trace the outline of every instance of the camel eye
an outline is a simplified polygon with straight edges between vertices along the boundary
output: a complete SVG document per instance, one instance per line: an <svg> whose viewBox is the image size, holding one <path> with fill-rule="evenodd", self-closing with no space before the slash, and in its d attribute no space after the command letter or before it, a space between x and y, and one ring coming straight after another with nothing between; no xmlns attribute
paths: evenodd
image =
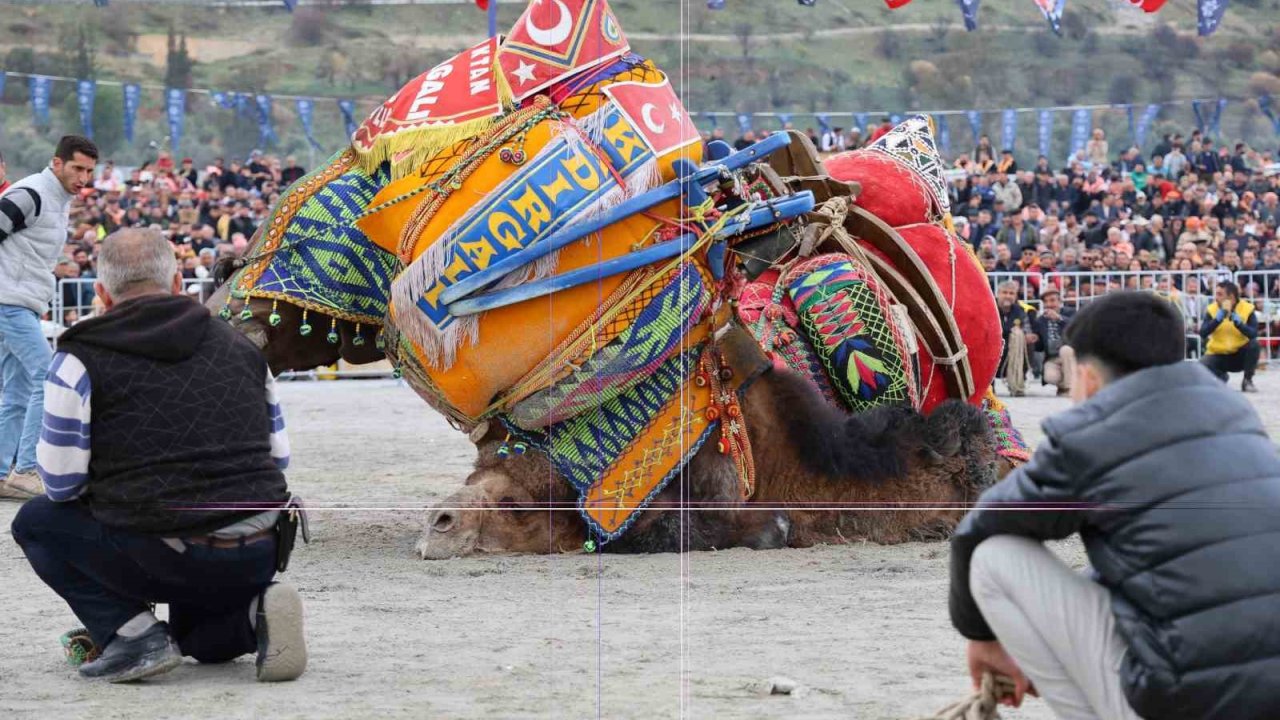
<svg viewBox="0 0 1280 720"><path fill-rule="evenodd" d="M499 506L503 508L514 508L516 504L513 497L509 496L503 496L499 502Z"/></svg>

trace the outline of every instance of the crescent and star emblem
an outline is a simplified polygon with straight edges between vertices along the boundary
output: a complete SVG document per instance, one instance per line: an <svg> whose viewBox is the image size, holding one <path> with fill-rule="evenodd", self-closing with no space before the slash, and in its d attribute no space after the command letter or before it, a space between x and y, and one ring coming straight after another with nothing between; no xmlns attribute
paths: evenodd
<svg viewBox="0 0 1280 720"><path fill-rule="evenodd" d="M572 18L569 10L561 0L552 0L558 11L559 19L554 26L547 28L540 27L534 23L534 14L531 10L525 22L527 32L533 41L545 47L553 47L562 43L568 39L573 27ZM540 0L539 5L543 4Z"/></svg>
<svg viewBox="0 0 1280 720"><path fill-rule="evenodd" d="M665 131L665 123L659 123L654 121L653 114L656 107L653 103L645 103L641 109L642 120L651 131L655 133L660 134Z"/></svg>

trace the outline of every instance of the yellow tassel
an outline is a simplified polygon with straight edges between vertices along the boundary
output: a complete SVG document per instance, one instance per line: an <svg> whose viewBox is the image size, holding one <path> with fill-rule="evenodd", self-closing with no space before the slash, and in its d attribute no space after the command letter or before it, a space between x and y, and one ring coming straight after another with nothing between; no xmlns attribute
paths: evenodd
<svg viewBox="0 0 1280 720"><path fill-rule="evenodd" d="M461 141L468 140L485 133L501 118L490 117L477 119L457 124L439 125L407 130L391 135L378 138L373 148L367 152L359 152L359 162L366 172L373 174L384 161L392 161L391 182L412 174L421 165L442 151Z"/></svg>

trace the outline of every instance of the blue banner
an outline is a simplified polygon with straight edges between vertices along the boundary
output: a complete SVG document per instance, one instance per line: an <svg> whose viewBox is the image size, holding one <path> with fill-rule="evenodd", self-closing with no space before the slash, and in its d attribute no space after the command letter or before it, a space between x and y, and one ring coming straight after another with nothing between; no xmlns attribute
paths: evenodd
<svg viewBox="0 0 1280 720"><path fill-rule="evenodd" d="M1203 133L1207 132L1206 122L1203 114L1200 100L1192 100L1191 104L1196 124L1197 129Z"/></svg>
<svg viewBox="0 0 1280 720"><path fill-rule="evenodd" d="M948 119L946 115L939 115L936 119L936 123L938 135L938 142L941 153L945 156L950 154L951 140L949 125Z"/></svg>
<svg viewBox="0 0 1280 720"><path fill-rule="evenodd" d="M52 81L49 77L41 76L30 76L29 81L29 90L34 122L37 127L48 127L49 121L50 98Z"/></svg>
<svg viewBox="0 0 1280 720"><path fill-rule="evenodd" d="M1221 139L1221 120L1222 114L1228 102L1227 98L1218 98L1211 123L1212 133L1217 138Z"/></svg>
<svg viewBox="0 0 1280 720"><path fill-rule="evenodd" d="M1135 145L1141 148L1145 145L1146 138L1152 125L1158 116L1160 109L1160 104L1149 104L1139 118L1134 131Z"/></svg>
<svg viewBox="0 0 1280 720"><path fill-rule="evenodd" d="M264 148L274 143L277 138L273 128L271 115L272 107L272 96L264 94L258 94L255 98L258 115L259 136L258 143L259 147Z"/></svg>
<svg viewBox="0 0 1280 720"><path fill-rule="evenodd" d="M977 29L977 16L980 0L956 0L961 9L966 30L971 32Z"/></svg>
<svg viewBox="0 0 1280 720"><path fill-rule="evenodd" d="M779 113L778 116L779 126L785 130L787 125L792 122L792 114L788 113Z"/></svg>
<svg viewBox="0 0 1280 720"><path fill-rule="evenodd" d="M707 8L710 10L721 10L725 8L725 0L707 0ZM491 2L494 0L490 0Z"/></svg>
<svg viewBox="0 0 1280 720"><path fill-rule="evenodd" d="M250 98L248 94L244 93L234 93L232 99L237 117L246 116L249 114L249 106Z"/></svg>
<svg viewBox="0 0 1280 720"><path fill-rule="evenodd" d="M141 87L134 83L125 83L123 87L123 130L126 141L132 145L134 138L134 133L137 111L140 105L141 95Z"/></svg>
<svg viewBox="0 0 1280 720"><path fill-rule="evenodd" d="M1271 121L1274 130L1277 135L1280 135L1280 116L1273 105L1273 98L1268 94L1264 94L1258 100L1259 105L1261 110L1267 118Z"/></svg>
<svg viewBox="0 0 1280 720"><path fill-rule="evenodd" d="M305 136L311 146L320 151L323 147L316 141L313 135L313 121L314 101L309 98L299 98L296 102L296 107L301 125Z"/></svg>
<svg viewBox="0 0 1280 720"><path fill-rule="evenodd" d="M867 136L867 131L869 119L869 114L864 112L862 113L855 113L853 116L854 124L864 138Z"/></svg>
<svg viewBox="0 0 1280 720"><path fill-rule="evenodd" d="M890 114L890 120L891 124L895 127L902 122L902 115L897 113Z"/></svg>
<svg viewBox="0 0 1280 720"><path fill-rule="evenodd" d="M166 111L169 127L170 147L173 153L178 154L182 137L185 115L186 90L177 88L168 88L166 92Z"/></svg>
<svg viewBox="0 0 1280 720"><path fill-rule="evenodd" d="M965 112L972 131L974 146L978 144L982 131L982 120L980 112L976 110L970 110Z"/></svg>
<svg viewBox="0 0 1280 720"><path fill-rule="evenodd" d="M355 105L354 101L347 99L339 99L337 103L344 122L346 132L348 137L353 136L357 128L357 124L354 118Z"/></svg>
<svg viewBox="0 0 1280 720"><path fill-rule="evenodd" d="M96 82L92 79L87 80L83 79L77 82L77 104L81 126L84 136L91 139L93 135L93 115L96 91Z"/></svg>
<svg viewBox="0 0 1280 720"><path fill-rule="evenodd" d="M1092 129L1092 112L1088 109L1077 109L1073 114L1071 133L1071 142L1070 149L1071 159L1075 158L1076 154L1085 149Z"/></svg>
<svg viewBox="0 0 1280 720"><path fill-rule="evenodd" d="M1133 145L1139 145L1136 141L1136 127L1134 106L1131 104L1126 104L1122 106L1126 112L1126 116L1130 140Z"/></svg>
<svg viewBox="0 0 1280 720"><path fill-rule="evenodd" d="M0 71L0 99L3 99L4 93L6 86L7 75L4 71Z"/></svg>
<svg viewBox="0 0 1280 720"><path fill-rule="evenodd" d="M1198 35L1205 36L1212 34L1219 26L1228 5L1228 0L1198 0Z"/></svg>
<svg viewBox="0 0 1280 720"><path fill-rule="evenodd" d="M1001 149L1013 151L1015 149L1017 130L1017 114L1015 110L1011 109L1007 109L1002 112Z"/></svg>
<svg viewBox="0 0 1280 720"><path fill-rule="evenodd" d="M750 114L744 113L739 113L737 116L737 122L739 127L739 131L744 134L752 129L752 119Z"/></svg>
<svg viewBox="0 0 1280 720"><path fill-rule="evenodd" d="M1039 155L1047 158L1051 157L1052 137L1054 118L1054 111L1042 108L1039 113L1038 145Z"/></svg>
<svg viewBox="0 0 1280 720"><path fill-rule="evenodd" d="M223 109L229 110L235 108L235 101L234 94L223 91L212 91L210 95L213 103Z"/></svg>
<svg viewBox="0 0 1280 720"><path fill-rule="evenodd" d="M831 131L829 116L825 114L816 114L815 118L819 126L819 131L824 134Z"/></svg>
<svg viewBox="0 0 1280 720"><path fill-rule="evenodd" d="M288 12L293 12L296 6L297 0L282 0L285 7Z"/></svg>

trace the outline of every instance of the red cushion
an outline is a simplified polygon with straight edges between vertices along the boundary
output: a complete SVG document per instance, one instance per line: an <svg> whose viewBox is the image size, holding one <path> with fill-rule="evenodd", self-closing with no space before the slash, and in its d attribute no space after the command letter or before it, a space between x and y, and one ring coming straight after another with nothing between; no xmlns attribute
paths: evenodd
<svg viewBox="0 0 1280 720"><path fill-rule="evenodd" d="M930 197L924 186L913 173L894 161L877 152L853 151L833 156L822 163L830 176L840 181L855 181L861 184L861 190L856 199L857 204L892 226L909 225L928 221L928 213L931 203Z"/></svg>

